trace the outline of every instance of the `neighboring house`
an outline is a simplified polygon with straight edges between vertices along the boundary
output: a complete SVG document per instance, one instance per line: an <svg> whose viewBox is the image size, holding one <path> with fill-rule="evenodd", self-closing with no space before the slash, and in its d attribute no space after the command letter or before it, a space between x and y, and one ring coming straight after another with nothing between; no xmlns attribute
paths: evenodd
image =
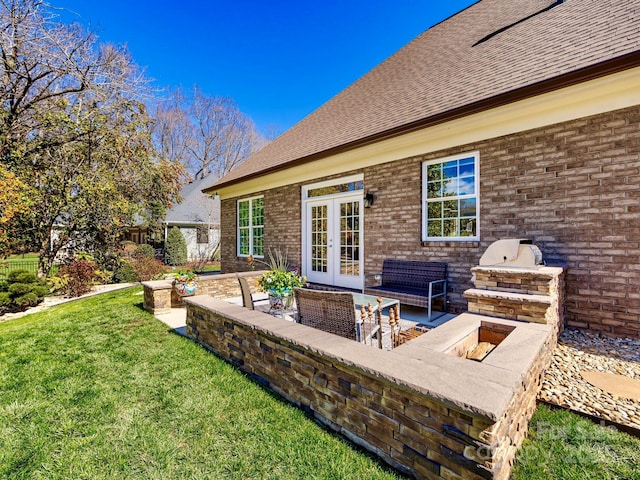
<svg viewBox="0 0 640 480"><path fill-rule="evenodd" d="M569 326L640 336L640 2L636 0L482 0L428 30L206 190L221 197L222 271L245 270L247 255L263 256L269 248L287 250L289 257L314 282L360 288L366 273L379 272L384 258L431 259L449 263L450 312L462 312L468 305L462 293L472 286L470 270L493 241L505 238L529 238L540 247L547 263L567 265L566 319ZM364 196L373 195L373 205L365 209Z"/></svg>
<svg viewBox="0 0 640 480"><path fill-rule="evenodd" d="M137 245L149 243L153 243L153 239L148 231L148 228L146 222L142 216L135 214L133 225L127 227L123 235L123 240L131 242Z"/></svg>
<svg viewBox="0 0 640 480"><path fill-rule="evenodd" d="M188 257L189 261L210 261L218 252L220 241L220 200L203 193L202 189L213 182L212 178L206 177L191 182L182 188L181 193L183 200L166 212L165 227L165 240L169 228L178 227L186 240Z"/></svg>

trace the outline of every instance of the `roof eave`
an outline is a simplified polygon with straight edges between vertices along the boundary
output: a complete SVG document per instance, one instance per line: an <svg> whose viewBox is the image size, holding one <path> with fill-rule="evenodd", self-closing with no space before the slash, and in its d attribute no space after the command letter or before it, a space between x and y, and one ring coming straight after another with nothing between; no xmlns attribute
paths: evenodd
<svg viewBox="0 0 640 480"><path fill-rule="evenodd" d="M640 66L640 51L636 51L546 80L510 91L412 122L348 143L328 149L241 177L219 182L201 191L209 195L222 188L241 183L247 180L286 169L326 157L341 153L436 125L518 101L595 79Z"/></svg>

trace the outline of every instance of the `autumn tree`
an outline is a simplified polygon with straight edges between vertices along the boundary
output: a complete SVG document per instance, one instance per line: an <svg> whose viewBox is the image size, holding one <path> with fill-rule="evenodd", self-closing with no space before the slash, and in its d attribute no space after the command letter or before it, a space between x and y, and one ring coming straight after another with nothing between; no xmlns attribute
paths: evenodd
<svg viewBox="0 0 640 480"><path fill-rule="evenodd" d="M30 211L31 201L29 197L29 188L12 173L8 171L0 165L0 258L7 256L10 250L9 239L16 237L14 218L27 215Z"/></svg>
<svg viewBox="0 0 640 480"><path fill-rule="evenodd" d="M97 44L95 37L78 26L56 23L46 5L37 0L0 0L0 70L0 159L5 167L31 188L32 214L19 220L20 241L40 253L41 270L47 272L57 253L64 248L83 249L104 257L114 248L124 226L132 224L135 215L145 215L152 225L163 218L165 209L178 195L181 165L157 154L151 138L151 120L144 105L145 79L124 48Z"/></svg>

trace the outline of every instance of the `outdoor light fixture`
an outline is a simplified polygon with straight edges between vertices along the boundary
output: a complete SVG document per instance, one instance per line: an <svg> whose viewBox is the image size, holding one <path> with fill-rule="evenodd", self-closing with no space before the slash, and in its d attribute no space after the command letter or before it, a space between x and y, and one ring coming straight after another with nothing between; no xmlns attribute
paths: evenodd
<svg viewBox="0 0 640 480"><path fill-rule="evenodd" d="M373 205L375 198L374 194L367 191L365 195L364 196L364 206L365 208L369 208Z"/></svg>

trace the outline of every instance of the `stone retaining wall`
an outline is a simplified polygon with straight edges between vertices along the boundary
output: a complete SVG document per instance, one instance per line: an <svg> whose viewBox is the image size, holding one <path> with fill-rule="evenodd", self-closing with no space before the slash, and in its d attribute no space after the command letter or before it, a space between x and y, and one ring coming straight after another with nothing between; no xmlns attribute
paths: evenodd
<svg viewBox="0 0 640 480"><path fill-rule="evenodd" d="M527 432L544 369L548 363L555 341L552 325L532 324L465 314L391 351L380 350L306 326L290 322L205 296L187 298L187 334L239 368L261 384L278 393L329 427L372 452L397 469L417 478L476 479L507 479L517 450ZM444 353L454 340L487 320L515 327L496 349L480 363Z"/></svg>
<svg viewBox="0 0 640 480"><path fill-rule="evenodd" d="M172 280L160 280L143 282L142 283L144 290L144 309L154 314L161 314L170 312L171 308L175 308L184 307L183 298L177 295L173 286ZM235 272L231 274L209 275L200 276L197 280L198 286L197 294L201 295L208 295L214 298L222 299L241 296L239 283ZM252 290L257 290L257 281L264 271L249 271L236 274L246 278L247 278Z"/></svg>

